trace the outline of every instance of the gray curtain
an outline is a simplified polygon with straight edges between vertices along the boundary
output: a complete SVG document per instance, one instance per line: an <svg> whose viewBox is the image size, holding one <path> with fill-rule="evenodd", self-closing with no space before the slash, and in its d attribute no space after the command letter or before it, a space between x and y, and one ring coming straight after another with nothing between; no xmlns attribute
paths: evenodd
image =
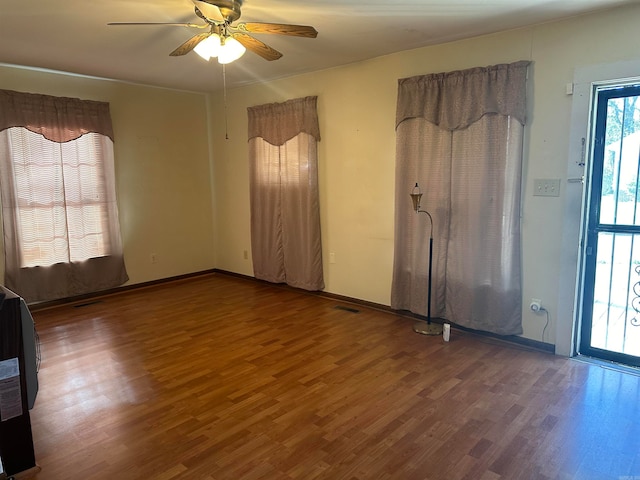
<svg viewBox="0 0 640 480"><path fill-rule="evenodd" d="M417 181L423 190L422 207L432 215L434 222L434 238L432 316L443 318L462 326L504 335L521 334L521 267L520 220L522 149L525 115L526 74L529 62L522 62L403 79L399 80L396 126L396 174L395 241L391 307L425 315L427 308L429 227L427 216L414 213L409 194Z"/></svg>
<svg viewBox="0 0 640 480"><path fill-rule="evenodd" d="M285 102L257 106L248 108L249 126L251 240L254 274L256 278L275 283L284 283L307 290L320 290L324 288L319 204L317 143L320 139L317 111L317 97L306 97Z"/></svg>
<svg viewBox="0 0 640 480"><path fill-rule="evenodd" d="M116 202L113 154L113 133L108 103L0 90L0 182L5 255L5 285L30 302L43 301L80 295L114 287L128 281L124 262Z"/></svg>

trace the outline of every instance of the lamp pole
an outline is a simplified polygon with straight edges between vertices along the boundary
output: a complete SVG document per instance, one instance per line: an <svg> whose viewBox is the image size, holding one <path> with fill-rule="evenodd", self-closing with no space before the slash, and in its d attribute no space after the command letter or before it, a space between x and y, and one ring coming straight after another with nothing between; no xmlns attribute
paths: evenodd
<svg viewBox="0 0 640 480"><path fill-rule="evenodd" d="M441 335L443 330L442 326L438 324L432 324L431 319L431 306L432 284L433 233L433 218L429 212L421 208L420 203L422 195L418 183L416 183L411 194L410 195L413 203L413 207L416 213L425 213L429 218L430 224L429 247L428 281L428 293L427 316L427 323L421 322L416 323L413 328L415 332L427 335Z"/></svg>

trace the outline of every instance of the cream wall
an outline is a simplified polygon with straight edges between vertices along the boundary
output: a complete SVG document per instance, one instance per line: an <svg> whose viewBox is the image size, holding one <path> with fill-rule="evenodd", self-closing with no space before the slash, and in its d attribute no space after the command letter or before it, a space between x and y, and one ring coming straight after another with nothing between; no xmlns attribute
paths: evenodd
<svg viewBox="0 0 640 480"><path fill-rule="evenodd" d="M568 157L571 120L572 97L566 93L566 85L573 81L574 71L582 66L627 60L640 60L637 44L637 26L640 21L640 6L632 6L443 45L403 52L348 66L231 90L227 94L229 140L224 140L224 117L218 116L213 123L215 150L215 181L217 249L216 266L221 269L251 275L246 107L317 94L322 141L319 146L321 213L326 291L389 306L393 258L394 184L395 139L394 124L397 79L404 77L523 60L532 60L528 86L528 122L524 151L523 206L523 317L524 337L553 344L561 343L560 353L569 354L576 272L578 233L575 221L566 221L580 216L581 184L567 183L568 173L576 175ZM533 196L534 178L561 178L561 196L554 198ZM539 298L550 313L550 323L543 338L546 317L529 311L530 298ZM222 94L212 96L212 111L223 111ZM335 253L335 263L329 263L329 252ZM244 259L244 250L249 251L249 259ZM556 329L562 337L556 339Z"/></svg>
<svg viewBox="0 0 640 480"><path fill-rule="evenodd" d="M206 95L126 84L117 82L0 65L0 89L4 89L109 102L115 136L114 151L119 213L124 246L125 261L131 284L196 272L214 268L214 247L210 161L209 154ZM4 275L3 259L0 257L0 275ZM155 254L158 262L152 263L151 254Z"/></svg>
<svg viewBox="0 0 640 480"><path fill-rule="evenodd" d="M640 17L640 6L633 6L523 29L399 53L347 66L228 91L226 123L222 92L206 95L125 84L0 65L0 88L106 101L110 103L116 138L115 148L119 206L126 258L131 284L215 268L252 276L249 216L247 129L246 107L317 94L322 140L319 145L321 213L326 291L385 305L389 305L393 256L395 145L394 124L397 80L404 77L523 60L532 60L528 89L528 123L525 142L523 192L523 337L560 345L559 353L570 354L579 222L582 186L565 180L580 173L569 156L571 131L575 134L576 119L571 117L573 97L566 94L566 85L572 82L576 71L594 65L623 61L640 62L636 30ZM533 197L533 178L561 178L560 198ZM550 313L550 324L543 339L542 334L546 318L528 311L530 298L540 298ZM329 253L334 253L336 263L329 263ZM158 263L151 263L151 253L156 254Z"/></svg>

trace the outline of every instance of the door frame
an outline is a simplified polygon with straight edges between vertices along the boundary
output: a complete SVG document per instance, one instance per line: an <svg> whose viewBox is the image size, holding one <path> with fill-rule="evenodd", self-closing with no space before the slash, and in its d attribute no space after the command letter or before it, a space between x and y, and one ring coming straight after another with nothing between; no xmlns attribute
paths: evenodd
<svg viewBox="0 0 640 480"><path fill-rule="evenodd" d="M586 155L589 160L586 178L585 198L582 214L580 269L582 273L579 288L577 328L576 354L595 357L603 360L635 366L640 366L640 358L627 354L594 347L591 343L593 306L596 275L596 266L598 238L600 232L640 234L640 227L629 227L621 225L600 224L600 205L603 183L606 125L608 101L613 98L623 98L640 95L640 78L593 84L590 102L590 120L589 141L584 143L588 148ZM627 87L636 90L630 95L622 94ZM605 108L604 114L598 118L598 112Z"/></svg>
<svg viewBox="0 0 640 480"><path fill-rule="evenodd" d="M591 96L594 85L600 85L640 81L640 58L612 63L588 65L577 67L574 72L572 82L565 85L567 100L571 102L569 134L567 140L568 153L565 159L566 169L562 223L562 236L560 248L563 253L559 260L558 294L555 313L553 319L555 355L570 357L577 355L577 346L579 337L582 299L580 295L583 275L582 262L583 215L589 178L587 170L592 163L588 157L591 119Z"/></svg>

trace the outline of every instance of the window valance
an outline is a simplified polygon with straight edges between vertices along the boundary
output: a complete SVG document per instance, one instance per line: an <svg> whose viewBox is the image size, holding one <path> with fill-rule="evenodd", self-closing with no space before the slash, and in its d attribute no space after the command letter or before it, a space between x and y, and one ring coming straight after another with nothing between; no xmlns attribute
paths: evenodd
<svg viewBox="0 0 640 480"><path fill-rule="evenodd" d="M317 96L309 96L304 98L294 99L281 103L275 103L248 107L248 134L249 140L259 136L269 143L276 146L284 145L287 141L304 132L314 137L316 141L320 141L320 135L317 111Z"/></svg>
<svg viewBox="0 0 640 480"><path fill-rule="evenodd" d="M113 142L114 138L108 103L70 98L27 93L5 90L0 90L0 131L13 127L23 127L35 133L39 133L51 141L62 143L77 139L88 132L96 133L109 137Z"/></svg>
<svg viewBox="0 0 640 480"><path fill-rule="evenodd" d="M443 129L451 131L466 128L486 114L494 113L513 117L525 125L525 97L522 93L526 82L527 68L531 61L520 61L515 63L473 68L467 70L410 77L398 80L398 95L396 121L396 128L404 121L411 118L423 118Z"/></svg>

